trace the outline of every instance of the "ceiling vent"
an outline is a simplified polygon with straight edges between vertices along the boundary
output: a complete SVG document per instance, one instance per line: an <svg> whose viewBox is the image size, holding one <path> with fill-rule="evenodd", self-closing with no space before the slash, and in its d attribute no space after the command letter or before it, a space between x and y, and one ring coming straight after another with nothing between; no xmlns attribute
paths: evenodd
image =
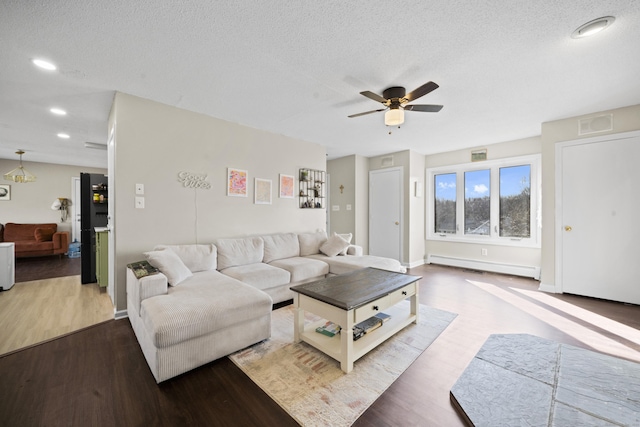
<svg viewBox="0 0 640 427"><path fill-rule="evenodd" d="M585 135L613 130L613 114L608 114L582 119L580 119L578 123L578 131L579 135Z"/></svg>

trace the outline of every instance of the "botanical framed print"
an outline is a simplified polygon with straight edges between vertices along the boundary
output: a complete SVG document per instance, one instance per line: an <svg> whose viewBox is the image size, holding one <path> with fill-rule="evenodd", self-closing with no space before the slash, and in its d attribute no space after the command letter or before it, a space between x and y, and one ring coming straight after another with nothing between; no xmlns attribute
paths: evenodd
<svg viewBox="0 0 640 427"><path fill-rule="evenodd" d="M255 204L271 204L272 202L271 198L272 188L272 181L267 179L255 178L255 196L254 200Z"/></svg>
<svg viewBox="0 0 640 427"><path fill-rule="evenodd" d="M228 168L227 173L227 196L242 197L247 197L248 181L248 173L246 170L242 170L233 168Z"/></svg>
<svg viewBox="0 0 640 427"><path fill-rule="evenodd" d="M9 185L0 185L0 201L6 201L11 200L11 186Z"/></svg>
<svg viewBox="0 0 640 427"><path fill-rule="evenodd" d="M280 184L279 191L280 191L279 198L294 198L294 176L282 174L280 174Z"/></svg>

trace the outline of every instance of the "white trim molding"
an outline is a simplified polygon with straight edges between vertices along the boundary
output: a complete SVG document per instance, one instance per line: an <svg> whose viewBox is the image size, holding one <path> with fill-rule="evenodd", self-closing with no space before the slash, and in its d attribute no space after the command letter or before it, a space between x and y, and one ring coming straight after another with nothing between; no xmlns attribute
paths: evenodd
<svg viewBox="0 0 640 427"><path fill-rule="evenodd" d="M519 276L528 277L538 280L540 279L540 267L534 266L528 266L491 262L469 259L436 255L429 254L427 260L427 264L436 264L485 271Z"/></svg>
<svg viewBox="0 0 640 427"><path fill-rule="evenodd" d="M115 311L114 319L117 320L128 318L128 314L127 310L118 310L120 311Z"/></svg>

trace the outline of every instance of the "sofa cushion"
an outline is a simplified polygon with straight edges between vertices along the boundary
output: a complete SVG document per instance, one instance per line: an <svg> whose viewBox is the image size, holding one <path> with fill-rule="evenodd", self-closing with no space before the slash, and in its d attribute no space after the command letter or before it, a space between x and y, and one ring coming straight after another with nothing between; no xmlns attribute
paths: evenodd
<svg viewBox="0 0 640 427"><path fill-rule="evenodd" d="M261 290L267 289L288 284L290 281L291 276L288 271L263 263L252 264L232 267L223 270L220 272Z"/></svg>
<svg viewBox="0 0 640 427"><path fill-rule="evenodd" d="M326 240L327 241L320 246L320 252L330 257L336 256L349 247L349 242L344 239L339 235L335 234Z"/></svg>
<svg viewBox="0 0 640 427"><path fill-rule="evenodd" d="M289 271L291 275L290 283L299 283L314 278L323 277L329 273L329 267L327 263L313 259L301 257L292 257L272 261L269 265Z"/></svg>
<svg viewBox="0 0 640 427"><path fill-rule="evenodd" d="M35 228L48 228L57 231L57 224L53 223L30 224L6 223L4 229L4 240L8 242L29 241L35 241Z"/></svg>
<svg viewBox="0 0 640 427"><path fill-rule="evenodd" d="M312 255L320 253L319 247L327 240L327 236L325 231L320 231L315 233L302 233L298 235L299 242L300 246L300 256L305 256Z"/></svg>
<svg viewBox="0 0 640 427"><path fill-rule="evenodd" d="M209 270L215 270L217 267L217 248L212 244L188 244L186 245L157 245L153 250L162 250L169 249L176 253L185 265L192 273Z"/></svg>
<svg viewBox="0 0 640 427"><path fill-rule="evenodd" d="M175 252L171 250L161 250L157 251L145 252L144 255L151 265L159 269L168 279L169 285L176 286L193 275L192 273L185 265Z"/></svg>
<svg viewBox="0 0 640 427"><path fill-rule="evenodd" d="M55 232L55 230L50 228L35 228L34 236L36 241L39 242L45 242L52 241L53 239L53 235Z"/></svg>
<svg viewBox="0 0 640 427"><path fill-rule="evenodd" d="M221 271L230 267L252 264L262 262L264 254L264 241L259 237L246 237L248 238L230 239L218 239L215 243L218 255L217 264L217 268Z"/></svg>
<svg viewBox="0 0 640 427"><path fill-rule="evenodd" d="M338 275L348 273L355 270L370 267L402 273L406 273L406 267L402 266L399 261L389 258L368 255L362 256L342 256L328 257L321 254L308 256L311 258L325 262L329 264L329 273Z"/></svg>
<svg viewBox="0 0 640 427"><path fill-rule="evenodd" d="M219 330L267 315L272 311L272 300L267 294L213 270L196 273L177 287L169 289L167 295L159 295L142 301L140 315L155 346L159 348L166 347Z"/></svg>
<svg viewBox="0 0 640 427"><path fill-rule="evenodd" d="M335 232L332 234L336 235L336 234L343 238L344 239L350 244L352 240L353 236L352 233L348 233L344 234L336 233ZM337 255L347 255L347 251L349 247L346 248Z"/></svg>
<svg viewBox="0 0 640 427"><path fill-rule="evenodd" d="M264 243L264 256L262 262L269 263L272 261L285 258L298 257L300 254L300 247L297 235L294 233L286 233L281 234L262 236Z"/></svg>

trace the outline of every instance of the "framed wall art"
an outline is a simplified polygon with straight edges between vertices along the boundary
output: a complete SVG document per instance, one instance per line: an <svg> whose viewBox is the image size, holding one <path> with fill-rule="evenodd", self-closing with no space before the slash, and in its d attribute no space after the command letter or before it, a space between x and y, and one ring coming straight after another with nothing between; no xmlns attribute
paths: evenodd
<svg viewBox="0 0 640 427"><path fill-rule="evenodd" d="M242 170L233 168L228 168L227 173L227 196L242 197L247 197L248 181L248 173L246 170Z"/></svg>
<svg viewBox="0 0 640 427"><path fill-rule="evenodd" d="M294 198L294 176L282 174L280 174L280 178L279 195L280 198Z"/></svg>
<svg viewBox="0 0 640 427"><path fill-rule="evenodd" d="M9 185L0 185L0 201L6 201L11 200L11 186Z"/></svg>
<svg viewBox="0 0 640 427"><path fill-rule="evenodd" d="M255 193L254 204L271 204L272 202L271 196L272 192L272 181L267 179L255 178Z"/></svg>

